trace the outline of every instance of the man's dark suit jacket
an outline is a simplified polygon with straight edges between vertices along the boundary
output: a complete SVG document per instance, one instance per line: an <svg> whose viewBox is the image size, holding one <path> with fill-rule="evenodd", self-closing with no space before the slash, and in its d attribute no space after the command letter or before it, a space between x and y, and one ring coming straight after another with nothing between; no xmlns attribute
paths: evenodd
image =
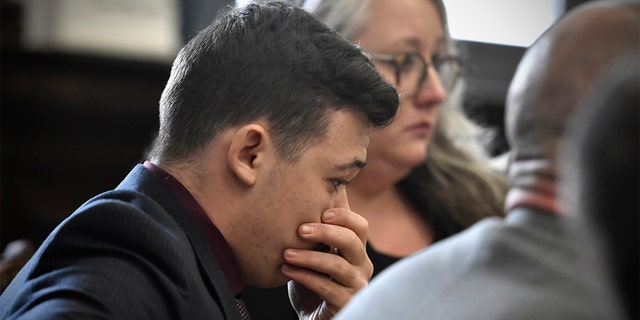
<svg viewBox="0 0 640 320"><path fill-rule="evenodd" d="M55 229L0 297L0 319L22 318L33 319L65 318L96 319L240 319L233 294L223 272L194 220L160 179L141 165L137 165L116 189L102 194L88 201Z"/></svg>

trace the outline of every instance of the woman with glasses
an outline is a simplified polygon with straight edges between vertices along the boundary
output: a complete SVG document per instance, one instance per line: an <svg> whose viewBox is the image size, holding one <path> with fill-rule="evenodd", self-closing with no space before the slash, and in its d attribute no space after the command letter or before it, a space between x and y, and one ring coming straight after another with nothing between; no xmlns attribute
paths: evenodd
<svg viewBox="0 0 640 320"><path fill-rule="evenodd" d="M363 49L387 81L393 84L401 97L401 104L395 120L387 127L371 134L366 165L351 182L347 189L351 209L365 217L369 222L368 254L374 265L374 276L396 261L466 228L485 217L503 215L502 208L506 188L500 173L492 171L479 151L484 149L474 135L482 132L466 118L456 103L454 87L462 70L461 62L454 54L447 28L445 8L441 0L306 0L301 6L319 16L324 22ZM251 308L266 308L252 314L265 314L271 309L274 319L279 311L275 299L282 298L286 310L286 290L282 288L282 294L249 291L244 298Z"/></svg>

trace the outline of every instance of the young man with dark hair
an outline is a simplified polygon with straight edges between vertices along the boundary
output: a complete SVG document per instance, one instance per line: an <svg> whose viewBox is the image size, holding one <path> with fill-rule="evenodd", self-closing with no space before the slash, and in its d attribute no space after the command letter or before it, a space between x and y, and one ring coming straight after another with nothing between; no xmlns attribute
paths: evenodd
<svg viewBox="0 0 640 320"><path fill-rule="evenodd" d="M283 3L251 4L226 14L193 38L178 54L160 102L160 130L148 161L136 166L116 189L89 200L54 230L0 298L0 318L56 318L63 317L130 319L239 319L243 304L237 301L244 286L271 287L289 283L292 304L302 318L328 319L358 290L366 285L373 271L365 250L367 222L349 209L345 186L365 163L370 128L386 125L394 116L399 101L396 91L382 79L362 52L303 10Z"/></svg>

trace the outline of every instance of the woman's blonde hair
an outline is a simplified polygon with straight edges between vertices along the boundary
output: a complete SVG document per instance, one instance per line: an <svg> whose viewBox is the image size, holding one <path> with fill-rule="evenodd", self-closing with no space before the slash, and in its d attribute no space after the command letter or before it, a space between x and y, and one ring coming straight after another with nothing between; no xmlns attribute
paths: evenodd
<svg viewBox="0 0 640 320"><path fill-rule="evenodd" d="M403 192L409 192L408 197L433 219L443 221L449 226L450 232L445 231L442 237L467 227L484 217L503 215L503 204L506 191L506 185L502 173L489 166L489 157L486 151L486 142L492 138L493 131L479 126L465 115L463 108L464 81L460 78L453 92L448 92L448 97L441 109L435 131L434 138L428 148L428 156L423 166L416 167L399 185ZM315 14L326 24L348 39L353 39L359 32L368 14L367 10L375 0L308 0L301 4L306 10ZM450 37L445 6L441 0L425 0L433 3L439 13L447 39L449 53L456 54L456 49Z"/></svg>

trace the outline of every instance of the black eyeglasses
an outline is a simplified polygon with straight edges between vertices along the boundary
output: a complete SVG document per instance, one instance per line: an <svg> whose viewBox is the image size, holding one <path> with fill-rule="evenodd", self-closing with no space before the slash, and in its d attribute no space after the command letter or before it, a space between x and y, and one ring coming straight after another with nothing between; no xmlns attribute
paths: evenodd
<svg viewBox="0 0 640 320"><path fill-rule="evenodd" d="M461 63L459 58L451 55L436 55L432 57L431 65L420 54L415 53L382 54L378 53L366 53L370 60L384 63L393 66L396 79L396 85L405 95L410 97L416 94L421 86L428 79L428 67L432 65L437 72L439 79L444 89L448 92L453 89L462 69Z"/></svg>

